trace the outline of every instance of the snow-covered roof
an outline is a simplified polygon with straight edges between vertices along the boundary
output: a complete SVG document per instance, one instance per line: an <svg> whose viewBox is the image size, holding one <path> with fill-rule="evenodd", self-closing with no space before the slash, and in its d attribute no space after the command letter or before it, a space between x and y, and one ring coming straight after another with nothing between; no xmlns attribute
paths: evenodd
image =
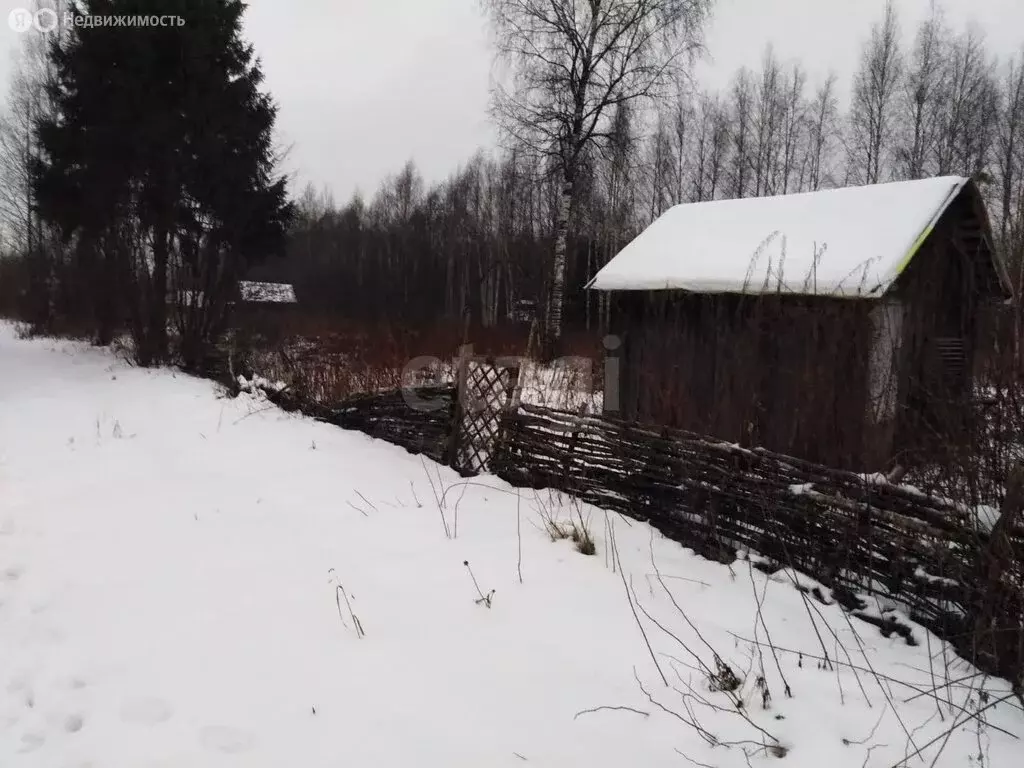
<svg viewBox="0 0 1024 768"><path fill-rule="evenodd" d="M703 293L755 293L778 292L801 294L876 297L884 294L904 270L945 211L969 180L961 177L944 177L772 197L685 204L672 207L600 270L588 287L600 290L654 290L679 289Z"/></svg>
<svg viewBox="0 0 1024 768"><path fill-rule="evenodd" d="M258 303L296 303L294 288L291 284L285 283L246 281L239 281L239 290L242 301Z"/></svg>

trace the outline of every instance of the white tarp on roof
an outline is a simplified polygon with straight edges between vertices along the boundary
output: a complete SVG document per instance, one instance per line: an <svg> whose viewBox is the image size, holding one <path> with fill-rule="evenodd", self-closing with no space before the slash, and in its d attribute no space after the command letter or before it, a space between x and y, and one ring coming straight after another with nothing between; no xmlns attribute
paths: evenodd
<svg viewBox="0 0 1024 768"><path fill-rule="evenodd" d="M890 288L928 233L968 180L960 177L936 178L773 197L716 201L675 206L666 212L603 268L589 286L599 290L651 290L680 289L704 293L752 293L775 292L847 296L880 296Z"/></svg>
<svg viewBox="0 0 1024 768"><path fill-rule="evenodd" d="M291 284L283 283L247 281L239 281L239 289L241 298L244 302L263 303L296 303L294 288Z"/></svg>

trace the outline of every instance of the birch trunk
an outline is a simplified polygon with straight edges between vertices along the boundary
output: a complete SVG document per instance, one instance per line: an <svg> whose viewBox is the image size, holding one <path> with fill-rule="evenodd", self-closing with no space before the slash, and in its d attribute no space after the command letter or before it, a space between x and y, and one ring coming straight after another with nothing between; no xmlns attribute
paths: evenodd
<svg viewBox="0 0 1024 768"><path fill-rule="evenodd" d="M559 202L556 229L556 235L551 290L547 311L547 321L545 325L545 342L542 355L548 361L553 359L562 334L562 321L565 286L569 220L573 189L572 181L566 180L563 186Z"/></svg>

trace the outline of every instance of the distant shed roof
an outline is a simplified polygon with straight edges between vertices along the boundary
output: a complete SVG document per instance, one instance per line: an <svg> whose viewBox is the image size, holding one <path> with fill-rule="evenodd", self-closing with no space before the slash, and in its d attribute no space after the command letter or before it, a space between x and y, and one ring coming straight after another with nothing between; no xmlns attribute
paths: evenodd
<svg viewBox="0 0 1024 768"><path fill-rule="evenodd" d="M909 263L945 211L970 180L960 177L935 178L772 197L714 201L679 205L667 211L600 270L588 287L603 291L679 289L702 293L775 293L871 297L884 295Z"/></svg>
<svg viewBox="0 0 1024 768"><path fill-rule="evenodd" d="M297 303L293 285L285 283L246 281L239 281L239 288L240 297L243 302L254 303L268 303L291 304Z"/></svg>

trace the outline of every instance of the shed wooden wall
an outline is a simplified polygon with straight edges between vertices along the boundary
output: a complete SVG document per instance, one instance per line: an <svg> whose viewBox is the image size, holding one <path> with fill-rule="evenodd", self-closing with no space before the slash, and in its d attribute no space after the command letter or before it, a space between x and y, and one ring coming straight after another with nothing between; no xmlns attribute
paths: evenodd
<svg viewBox="0 0 1024 768"><path fill-rule="evenodd" d="M975 410L973 406L973 376L977 359L990 341L984 337L988 326L980 321L985 305L1003 295L987 239L982 236L986 223L974 190L968 187L953 203L891 292L905 307L900 389L894 448L899 459L909 461L967 443Z"/></svg>
<svg viewBox="0 0 1024 768"><path fill-rule="evenodd" d="M841 467L859 464L874 437L864 417L868 404L868 360L871 342L870 302L786 296L693 295L676 292L620 295L618 331L624 339L619 381L619 403L623 417L709 434L746 445L757 445Z"/></svg>

